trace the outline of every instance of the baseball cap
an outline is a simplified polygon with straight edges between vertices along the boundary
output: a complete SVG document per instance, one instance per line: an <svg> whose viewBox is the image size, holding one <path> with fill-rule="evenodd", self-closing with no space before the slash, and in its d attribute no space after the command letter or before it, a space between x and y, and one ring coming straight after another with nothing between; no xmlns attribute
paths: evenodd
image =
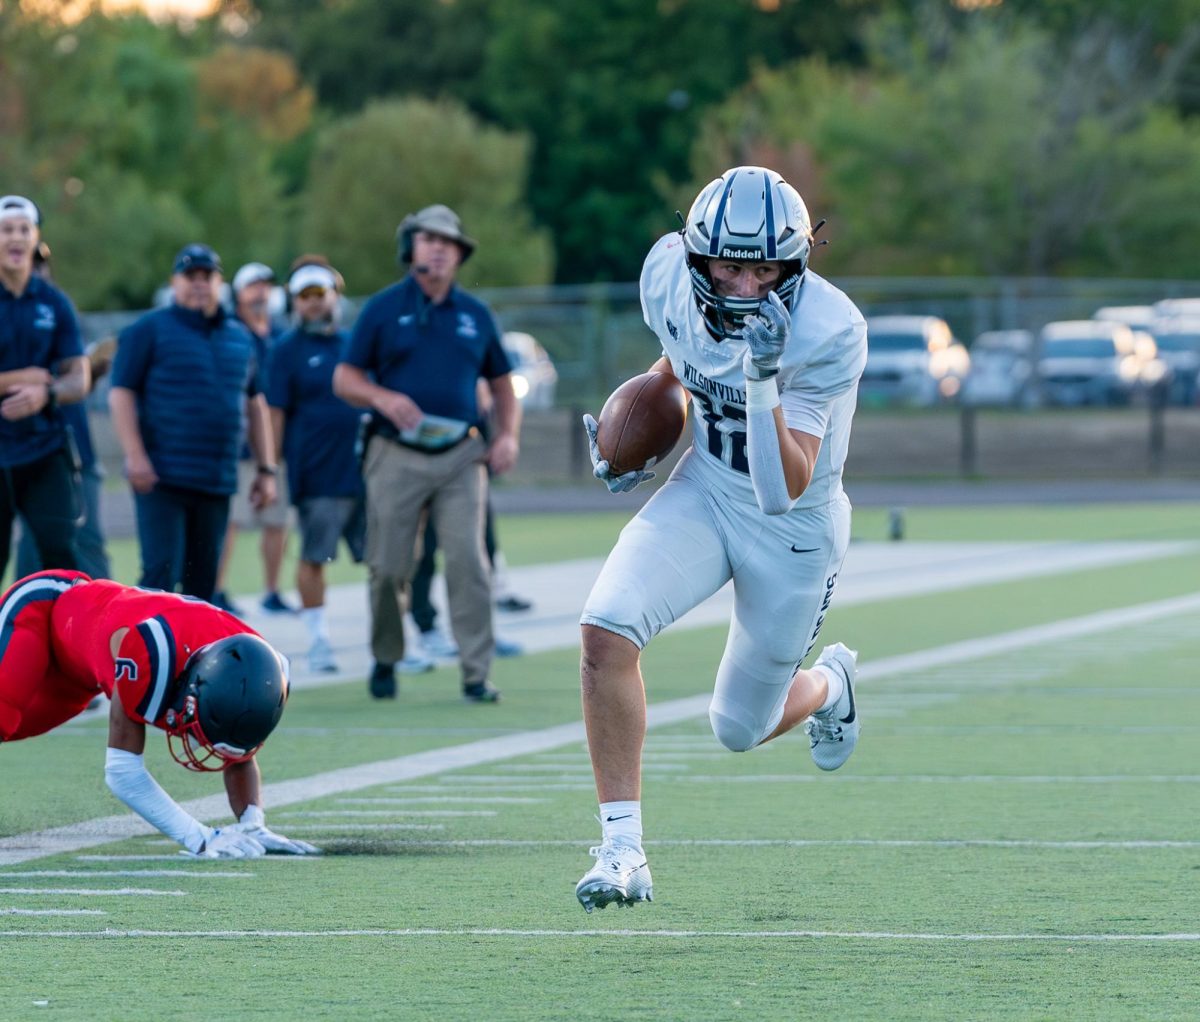
<svg viewBox="0 0 1200 1022"><path fill-rule="evenodd" d="M36 204L29 199L18 195L7 195L0 198L0 219L19 218L29 219L35 226L40 225L40 213Z"/></svg>
<svg viewBox="0 0 1200 1022"><path fill-rule="evenodd" d="M251 262L238 269L232 281L232 289L235 295L249 285L260 282L274 282L276 278L273 270L265 264L258 262Z"/></svg>
<svg viewBox="0 0 1200 1022"><path fill-rule="evenodd" d="M287 287L290 294L297 295L307 288L312 287L320 287L330 290L337 290L338 284L338 279L335 271L328 267L316 264L307 264L298 268L289 278Z"/></svg>
<svg viewBox="0 0 1200 1022"><path fill-rule="evenodd" d="M190 270L205 269L217 272L222 272L222 267L220 259L216 252L206 244L194 243L186 246L179 251L175 258L172 272L176 274L185 273Z"/></svg>

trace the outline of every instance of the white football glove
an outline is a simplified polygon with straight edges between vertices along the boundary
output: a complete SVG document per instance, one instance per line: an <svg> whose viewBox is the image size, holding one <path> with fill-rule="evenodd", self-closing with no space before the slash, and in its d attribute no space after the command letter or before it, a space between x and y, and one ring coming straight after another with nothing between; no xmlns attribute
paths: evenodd
<svg viewBox="0 0 1200 1022"><path fill-rule="evenodd" d="M320 854L320 848L301 840L289 839L270 830L266 825L262 808L251 804L243 813L238 823L226 829L236 831L249 837L262 846L267 854L282 854L297 855Z"/></svg>
<svg viewBox="0 0 1200 1022"><path fill-rule="evenodd" d="M262 857L266 852L264 845L251 834L238 830L238 824L227 828L213 830L199 852L185 851L181 853L187 857L209 859L241 859Z"/></svg>
<svg viewBox="0 0 1200 1022"><path fill-rule="evenodd" d="M607 485L611 493L629 492L641 483L654 478L656 474L643 470L635 470L619 475L611 475L609 462L601 456L597 442L598 424L594 417L589 414L584 414L583 421L589 444L590 455L593 466L593 475Z"/></svg>
<svg viewBox="0 0 1200 1022"><path fill-rule="evenodd" d="M768 379L778 374L781 359L789 334L791 322L790 314L776 292L772 291L765 302L761 303L758 314L745 317L742 334L748 346L743 358L743 370L747 380L760 381Z"/></svg>

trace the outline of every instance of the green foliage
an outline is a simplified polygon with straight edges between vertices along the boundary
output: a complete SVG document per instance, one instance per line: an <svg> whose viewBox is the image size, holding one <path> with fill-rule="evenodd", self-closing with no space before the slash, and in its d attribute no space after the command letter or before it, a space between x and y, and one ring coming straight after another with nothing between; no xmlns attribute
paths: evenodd
<svg viewBox="0 0 1200 1022"><path fill-rule="evenodd" d="M337 121L322 132L317 140L306 194L301 248L324 252L343 273L353 294L367 294L397 279L394 232L405 214L432 203L445 203L456 210L479 247L459 277L467 287L548 283L552 274L552 252L548 235L532 227L522 202L528 170L529 143L526 137L483 125L457 103L410 100L374 103L359 115Z"/></svg>
<svg viewBox="0 0 1200 1022"><path fill-rule="evenodd" d="M729 155L731 162L754 162L764 151L783 154L779 167L805 194L815 216L828 216L835 245L820 255L821 266L842 273L1182 276L1200 273L1200 253L1193 244L1200 210L1200 180L1188 172L1200 154L1200 128L1160 101L1170 82L1145 70L1140 51L1117 32L1100 24L1068 45L1010 19L976 18L959 29L942 20L920 34L899 19L883 19L869 37L870 72L854 73L812 61L758 74L752 85L707 124L693 162L698 168L713 148Z"/></svg>

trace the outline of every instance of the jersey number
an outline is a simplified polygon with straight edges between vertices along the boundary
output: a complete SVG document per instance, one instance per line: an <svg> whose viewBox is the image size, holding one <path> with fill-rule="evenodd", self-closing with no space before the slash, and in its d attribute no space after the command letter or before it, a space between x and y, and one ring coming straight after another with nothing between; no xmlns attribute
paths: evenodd
<svg viewBox="0 0 1200 1022"><path fill-rule="evenodd" d="M710 395L697 391L691 391L702 409L708 453L736 470L749 474L747 451L747 435L745 429L746 413L743 407L716 402Z"/></svg>
<svg viewBox="0 0 1200 1022"><path fill-rule="evenodd" d="M120 657L115 659L115 681L119 681L126 679L132 682L137 680L138 676L138 666L136 661L129 658Z"/></svg>

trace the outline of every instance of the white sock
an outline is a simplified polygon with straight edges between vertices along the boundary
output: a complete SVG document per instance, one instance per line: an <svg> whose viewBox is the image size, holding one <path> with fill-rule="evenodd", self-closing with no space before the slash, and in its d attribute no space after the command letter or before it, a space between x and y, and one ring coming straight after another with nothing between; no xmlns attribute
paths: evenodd
<svg viewBox="0 0 1200 1022"><path fill-rule="evenodd" d="M300 616L309 633L311 642L315 643L319 641L330 642L328 633L324 606L308 608L301 608Z"/></svg>
<svg viewBox="0 0 1200 1022"><path fill-rule="evenodd" d="M642 834L641 805L639 801L618 801L599 804L600 816L604 841L621 844L636 848L641 848Z"/></svg>
<svg viewBox="0 0 1200 1022"><path fill-rule="evenodd" d="M845 682L840 672L820 666L814 666L813 670L818 671L826 677L828 682L828 693L826 699L816 712L822 712L831 708L841 699L845 689Z"/></svg>

